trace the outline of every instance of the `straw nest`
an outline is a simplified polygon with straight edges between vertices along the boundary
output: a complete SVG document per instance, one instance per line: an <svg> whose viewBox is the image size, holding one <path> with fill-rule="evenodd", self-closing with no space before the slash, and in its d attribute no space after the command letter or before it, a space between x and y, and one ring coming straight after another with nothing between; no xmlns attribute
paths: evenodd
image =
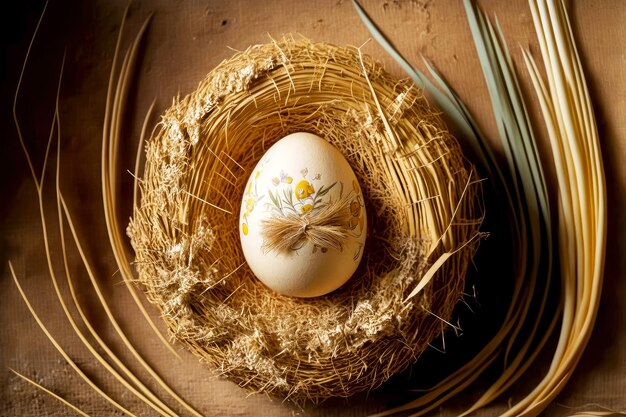
<svg viewBox="0 0 626 417"><path fill-rule="evenodd" d="M174 339L182 343L220 374L252 390L271 393L296 400L320 400L333 396L346 396L375 387L416 360L420 353L447 327L454 306L462 296L466 269L476 248L481 215L479 200L480 186L458 146L424 98L421 91L408 82L396 80L356 48L334 46L302 39L289 38L249 48L216 66L193 93L175 102L164 114L158 128L146 147L146 163L141 185L141 198L128 229L136 255L137 276L150 301L160 310ZM336 145L351 165L361 185L367 206L369 233L362 262L354 276L342 288L325 296L309 299L282 297L263 286L246 266L239 243L238 226L239 206L248 175L271 144L292 132L313 132Z"/></svg>

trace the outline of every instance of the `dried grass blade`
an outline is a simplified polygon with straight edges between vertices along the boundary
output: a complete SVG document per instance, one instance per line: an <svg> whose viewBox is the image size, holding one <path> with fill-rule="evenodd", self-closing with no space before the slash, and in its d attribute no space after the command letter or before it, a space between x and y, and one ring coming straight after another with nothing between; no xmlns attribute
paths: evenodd
<svg viewBox="0 0 626 417"><path fill-rule="evenodd" d="M462 111L456 103L444 94L440 92L422 72L412 67L410 63L403 57L367 14L357 0L352 1L354 7L362 21L374 39L383 47L411 78L418 88L426 88L433 97L437 105L449 116L453 118L456 126L464 137L477 140L472 140L472 145L478 145L477 134L475 130L475 126L467 118L467 114ZM478 151L477 154L482 159L482 152Z"/></svg>
<svg viewBox="0 0 626 417"><path fill-rule="evenodd" d="M147 364L128 339L115 318L98 284L94 273L82 247L69 211L60 190L58 196L63 215L66 219L76 246L88 276L109 321L126 347L153 378L159 383L161 379L151 367ZM117 358L100 338L94 330L94 336L105 350L110 353L112 358L116 364L124 369L127 375L150 399L139 393L133 388L128 386L115 370L105 366L111 375L112 375L132 392L136 394L142 401L153 408L162 415L175 415L176 413L172 410L149 390L145 386L137 377L133 375L130 371L126 372L127 367L115 358ZM100 359L100 355L90 349L94 357L102 363ZM78 313L83 316L81 305L77 304ZM75 329L76 333L79 337L83 338L81 332ZM84 321L87 326L91 328L88 321ZM164 387L169 394L171 389Z"/></svg>
<svg viewBox="0 0 626 417"><path fill-rule="evenodd" d="M570 377L580 358L590 336L598 306L602 281L606 240L606 188L597 129L583 73L564 4L532 0L530 4L532 14L547 75L548 88L542 83L536 64L526 51L524 57L543 111L554 156L559 189L559 250L562 264L561 278L565 300L565 307L560 339L550 369L538 387L512 409L509 414L536 415L560 392Z"/></svg>
<svg viewBox="0 0 626 417"><path fill-rule="evenodd" d="M127 389L159 414L165 416L173 416L177 414L165 404L142 383L108 346L93 327L77 297L71 274L68 260L64 224L65 220L71 223L72 219L64 215L62 196L60 189L60 152L57 152L56 173L56 193L58 220L62 255L66 279L73 303L83 323L91 335L113 363L126 375L126 379L98 352L88 340L73 319L61 294L56 277L52 267L49 251L47 253L50 275L60 304L75 333L96 360L117 380ZM58 140L60 146L60 119L57 111ZM43 224L45 235L47 226ZM89 272L89 265L85 264ZM73 223L69 226L73 229Z"/></svg>
<svg viewBox="0 0 626 417"><path fill-rule="evenodd" d="M120 223L115 210L115 191L117 183L115 169L117 165L118 145L121 127L121 116L129 86L128 80L130 69L136 60L138 47L150 21L150 17L145 21L135 38L132 47L127 53L116 84L114 75L121 45L121 40L126 19L127 9L122 20L112 66L105 109L105 120L103 126L102 165L102 182L103 200L106 223L112 250L117 264L129 292L142 315L153 331L170 352L180 359L179 355L165 338L148 313L132 285L133 275L124 247L124 240L121 235Z"/></svg>
<svg viewBox="0 0 626 417"><path fill-rule="evenodd" d="M530 258L530 267L523 280L526 292L532 296L524 296L521 312L513 329L507 346L506 357L510 354L513 344L520 338L521 327L533 319L530 333L523 336L526 340L498 379L468 411L468 413L487 404L498 396L522 375L521 369L527 369L531 360L537 356L538 350L545 344L546 338L540 336L534 351L530 350L540 324L542 314L546 305L553 262L551 224L546 183L539 159L535 140L514 69L500 29L497 33L491 23L471 1L465 0L465 6L474 40L488 85L494 112L499 129L518 201L524 204L519 209L521 218L525 219L526 231L529 240L524 239L521 243L527 245L527 253ZM539 298L539 311L531 317L528 317L532 298ZM543 288L537 288L537 280L539 276L546 276L547 282ZM538 294L533 294L536 287ZM547 266L540 270L542 264ZM528 260L520 259L523 263Z"/></svg>
<svg viewBox="0 0 626 417"><path fill-rule="evenodd" d="M83 309L76 298L67 262L67 255L63 230L63 218L67 220L75 242L97 295L110 321L129 349L157 382L170 394L194 414L200 415L176 395L156 374L139 355L122 332L102 294L90 266L85 257L68 210L59 188L60 156L57 152L57 205L62 242L62 248L68 283L76 307L84 323L98 343L105 351L109 357L126 375L132 383L139 388L140 392L123 377L97 352L73 319L61 294L52 265L50 244L47 233L47 226L43 202L43 181L50 151L53 133L56 132L60 142L60 122L58 110L59 104L60 80L57 90L55 113L51 133L46 151L41 178L37 178L32 167L31 159L23 139L14 107L15 122L21 144L30 167L34 182L37 189L40 212L43 230L43 238L50 275L60 304L75 333L97 361L114 377L141 400L164 417L178 414L172 410L149 390L112 352L95 331L87 319ZM80 375L104 398L126 413L132 415L128 411L112 400L80 371L47 331L33 310L20 287L20 291L32 313L50 340ZM141 33L146 29L145 23ZM19 85L16 94L19 94ZM36 35L36 30L31 45ZM29 47L26 60L30 51ZM16 96L14 102L18 102Z"/></svg>
<svg viewBox="0 0 626 417"><path fill-rule="evenodd" d="M17 277L11 262L9 260L9 268L15 284L20 294L31 314L48 339L66 361L82 379L102 397L120 411L129 416L134 416L134 414L115 401L90 379L70 357L52 335L43 323L41 319L32 306L21 285Z"/></svg>
<svg viewBox="0 0 626 417"><path fill-rule="evenodd" d="M470 127L460 130L466 133L474 151L487 166L487 171L496 173L495 182L504 189L512 217L513 235L517 240L517 247L522 248L517 259L518 268L513 302L500 331L470 363L437 386L430 394L438 393L443 396L456 385L473 378L472 374L479 364L490 358L500 346L504 346L505 363L519 334L533 297L539 297L540 308L530 335L536 334L540 316L544 309L547 297L547 290L533 294L541 262L548 265L542 272L549 276L552 266L552 240L550 232L550 215L547 196L547 189L534 138L509 55L505 46L500 44L502 37L498 27L499 39L494 29L481 13L475 13L472 3L466 0L465 4L469 22L483 67L507 159L507 177L503 174L488 143L480 133L467 109L427 60L426 65L444 93L435 95L436 102L446 112L452 110L452 118L456 124ZM547 339L544 335L536 342L535 350L529 352L532 337L517 351L516 355L502 376L468 412L489 402L505 389L527 369L529 360L533 359ZM399 55L362 10L355 4L360 16L377 41L396 59ZM547 240L547 253L543 259L540 247L544 236ZM522 282L531 285L531 294L522 292ZM417 71L411 68L409 72L413 78L425 79L424 74L414 75ZM428 402L416 400L413 406L424 406ZM532 257L530 268L526 268L527 255ZM407 67L406 61L401 56L403 68ZM434 87L426 86L436 91Z"/></svg>
<svg viewBox="0 0 626 417"><path fill-rule="evenodd" d="M126 376L135 386L130 385L128 381L117 372L88 341L83 333L78 327L72 318L62 297L59 290L56 278L51 271L52 280L60 303L75 333L80 339L83 344L90 352L95 359L117 380L127 389L135 395L142 401L164 417L177 414L172 410L149 390L127 367L114 353L102 339L87 318L83 308L78 300L76 296L67 258L67 252L63 230L65 217L70 226L70 229L74 229L71 217L68 216L67 210L61 194L57 189L57 201L59 213L59 220L60 234L63 258L66 276L72 299L84 325L85 325L98 344L105 352L116 366L122 370ZM91 277L91 269L86 262L85 267ZM140 393L135 387L139 387Z"/></svg>
<svg viewBox="0 0 626 417"><path fill-rule="evenodd" d="M40 390L48 394L64 404L70 408L78 414L85 417L89 417L89 415L84 412L79 408L64 398L52 391L33 380L13 369L9 368L14 374L23 380L31 384Z"/></svg>
<svg viewBox="0 0 626 417"><path fill-rule="evenodd" d="M148 314L133 285L133 274L126 254L119 220L117 215L115 192L117 184L117 165L119 144L121 135L122 119L130 85L130 74L136 62L139 45L150 21L151 15L146 20L137 34L131 47L127 52L120 70L113 98L111 98L114 82L113 73L116 67L112 67L109 89L106 106L105 128L103 128L102 161L102 187L105 218L111 247L126 286L134 301L147 322L162 342L176 357L180 359L178 354L164 337ZM147 363L113 321L112 322L124 343L142 366L158 384L164 390L183 407L193 415L202 415L174 391L169 386ZM119 40L123 34L120 30L115 56L119 54Z"/></svg>
<svg viewBox="0 0 626 417"><path fill-rule="evenodd" d="M388 39L384 36L359 3L358 1L353 0L352 3L359 16L378 43L382 45L385 49L392 57L413 80L419 88L424 88L424 77L413 69L413 68L406 59L402 56Z"/></svg>
<svg viewBox="0 0 626 417"><path fill-rule="evenodd" d="M61 125L59 111L59 101L61 82L65 62L64 59L60 73L55 104L55 119L52 127L57 133L56 183L56 197L58 221L62 254L66 278L74 304L85 326L111 359L141 391L140 392L118 373L93 346L87 339L70 313L69 309L61 293L58 281L53 266L47 231L47 224L43 207L43 187L39 189L39 204L47 263L50 277L59 303L70 325L83 344L100 364L126 388L160 414L166 417L175 413L153 395L130 371L108 347L93 328L76 297L72 282L65 243L64 228L64 221L61 208L60 177L60 157ZM44 166L46 166L50 147L49 145L44 160ZM165 410L172 414L166 414Z"/></svg>
<svg viewBox="0 0 626 417"><path fill-rule="evenodd" d="M134 180L133 183L133 210L137 207L138 201L139 182L138 178L140 169L143 152L142 151L145 140L148 124L150 119L152 115L156 104L156 100L153 100L148 110L144 119L140 136L136 151L135 165L133 173Z"/></svg>
<svg viewBox="0 0 626 417"><path fill-rule="evenodd" d="M46 1L32 36L23 62L15 92L12 109L14 123L15 125L19 140L37 190L40 188L40 180L38 180L33 163L25 143L23 135L17 115L17 104L23 78L33 45L42 22L48 5L48 1Z"/></svg>
<svg viewBox="0 0 626 417"><path fill-rule="evenodd" d="M417 285L408 296L405 301L413 297L417 294L424 289L424 288L430 281L435 274L453 253L454 252L445 252L433 263L422 277Z"/></svg>
<svg viewBox="0 0 626 417"><path fill-rule="evenodd" d="M49 239L48 238L48 227L44 209L43 190L43 184L51 148L52 138L56 135L59 145L61 134L59 111L59 100L61 88L61 80L64 72L65 54L64 54L58 79L55 101L54 118L51 127L43 163L43 172L38 180L33 171L33 181L37 190L38 199L45 253L48 269L55 293L65 315L73 329L83 344L106 369L129 389L157 411L161 411L158 407L154 407L147 399L117 373L109 364L94 348L88 341L80 329L70 313L66 303L62 296L53 266ZM60 160L60 153L57 151L56 183L57 195L58 196ZM27 161L31 160L30 155L24 144L21 133L19 135ZM59 225L61 229L61 236L63 235L63 231L62 227L63 223L60 212L59 201L57 197L57 206L59 217ZM97 336L90 324L85 318L84 314L80 315L92 333ZM62 242L64 262L67 272L68 268L64 242ZM15 124L19 133L20 131L19 125ZM33 41L36 35L36 30L33 36ZM103 345L102 341L98 338L101 345ZM105 394L105 399L110 400ZM55 347L60 348L55 343ZM102 391L98 392L102 395Z"/></svg>

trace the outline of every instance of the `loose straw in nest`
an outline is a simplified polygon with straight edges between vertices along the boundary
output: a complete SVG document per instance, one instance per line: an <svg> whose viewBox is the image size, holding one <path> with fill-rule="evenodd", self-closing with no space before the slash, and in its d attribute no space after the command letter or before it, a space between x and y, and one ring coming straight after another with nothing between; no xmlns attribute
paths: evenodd
<svg viewBox="0 0 626 417"><path fill-rule="evenodd" d="M297 400L319 400L333 396L347 396L379 385L395 373L407 367L447 325L453 308L462 295L465 271L475 249L481 217L476 199L480 188L458 146L416 88L406 81L398 81L354 48L344 48L302 40L286 39L250 48L217 66L192 94L176 102L163 116L159 130L146 146L147 160L141 184L141 201L128 228L135 250L139 279L150 301L159 308L174 337L223 375L252 390L272 393ZM367 204L369 234L361 267L344 287L328 295L311 299L299 299L280 296L263 286L245 264L238 238L239 203L249 174L266 150L277 140L299 130L317 134L335 145L350 163L360 183Z"/></svg>

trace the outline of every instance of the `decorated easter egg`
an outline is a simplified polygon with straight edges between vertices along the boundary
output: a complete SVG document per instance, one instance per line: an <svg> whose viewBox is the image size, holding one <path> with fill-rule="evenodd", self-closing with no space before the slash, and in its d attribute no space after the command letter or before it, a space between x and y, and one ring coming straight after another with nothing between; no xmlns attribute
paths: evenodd
<svg viewBox="0 0 626 417"><path fill-rule="evenodd" d="M332 292L344 284L355 272L363 255L367 226L366 214L362 192L352 168L338 149L320 137L313 134L300 132L289 135L276 142L263 156L252 172L244 190L240 213L240 235L242 250L248 265L256 277L272 290L285 295L299 297L316 297Z"/></svg>

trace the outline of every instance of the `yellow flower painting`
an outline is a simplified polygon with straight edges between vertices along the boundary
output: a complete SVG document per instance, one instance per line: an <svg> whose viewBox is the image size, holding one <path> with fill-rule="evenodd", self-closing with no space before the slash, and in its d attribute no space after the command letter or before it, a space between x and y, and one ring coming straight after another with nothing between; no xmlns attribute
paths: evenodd
<svg viewBox="0 0 626 417"><path fill-rule="evenodd" d="M246 189L243 200L243 210L241 230L243 235L247 236L249 232L248 216L255 210L262 198L268 197L263 206L271 217L285 217L289 216L310 217L314 216L334 201L346 200L350 203L346 205L347 214L345 227L354 238L359 237L364 232L365 220L365 212L360 186L355 180L345 188L342 182L334 182L330 184L324 184L320 173L309 175L309 171L306 167L301 169L297 177L284 170L271 176L266 192L257 193L257 188L263 188L257 184L260 174L256 173L252 178ZM327 253L328 248L314 247L312 252L319 250L323 253ZM358 254L362 249L362 245L358 246L354 259L359 259Z"/></svg>
<svg viewBox="0 0 626 417"><path fill-rule="evenodd" d="M298 200L301 200L308 197L314 193L315 191L313 185L312 185L306 180L301 180L297 185L295 189L295 195Z"/></svg>

